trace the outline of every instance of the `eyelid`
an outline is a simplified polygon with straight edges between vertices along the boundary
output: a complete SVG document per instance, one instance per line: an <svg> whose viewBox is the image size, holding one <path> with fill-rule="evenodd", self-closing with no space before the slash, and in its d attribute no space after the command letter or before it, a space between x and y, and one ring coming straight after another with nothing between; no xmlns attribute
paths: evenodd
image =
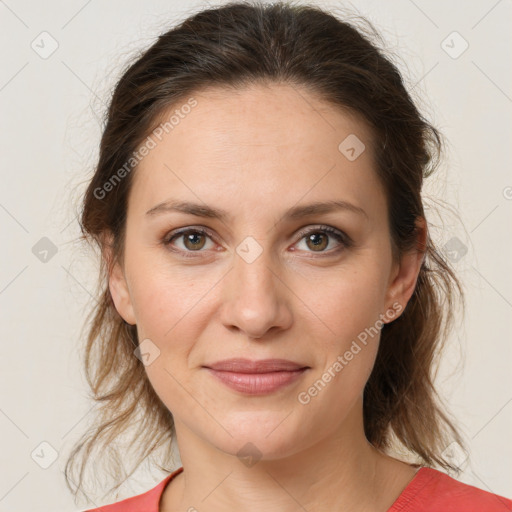
<svg viewBox="0 0 512 512"><path fill-rule="evenodd" d="M215 241L218 239L216 237L210 229L203 226L195 226L191 225L193 226L188 226L183 228L179 228L171 231L166 234L163 240L165 244L170 243L172 240L189 232L196 232L207 235Z"/></svg>
<svg viewBox="0 0 512 512"><path fill-rule="evenodd" d="M311 225L299 231L295 236L302 238L310 233L317 232L325 232L333 236L339 236L344 244L348 246L353 243L352 239L343 231L337 228L327 225L323 225Z"/></svg>
<svg viewBox="0 0 512 512"><path fill-rule="evenodd" d="M179 228L168 233L163 237L162 242L163 245L170 250L186 257L192 258L199 255L204 251L183 251L185 250L171 248L172 243L173 241L190 232L196 232L200 234L206 235L212 239L216 243L218 243L215 235L207 228L203 226L188 226L183 228Z"/></svg>
<svg viewBox="0 0 512 512"><path fill-rule="evenodd" d="M353 241L344 231L329 225L317 224L319 225L310 225L298 231L294 236L299 238L296 243L301 241L308 234L316 232L325 232L330 236L336 238L339 243L345 248L349 248L353 245ZM206 235L218 244L216 236L209 228L202 226L196 226L192 225L183 228L179 228L166 234L163 239L164 246L170 246L173 240L190 232L195 232ZM317 256L312 252L313 257L321 257L324 255L330 255L337 254L341 249L338 248L323 252L319 252ZM199 254L206 251L184 251L177 248L176 252L187 255L184 257L195 257L194 253Z"/></svg>

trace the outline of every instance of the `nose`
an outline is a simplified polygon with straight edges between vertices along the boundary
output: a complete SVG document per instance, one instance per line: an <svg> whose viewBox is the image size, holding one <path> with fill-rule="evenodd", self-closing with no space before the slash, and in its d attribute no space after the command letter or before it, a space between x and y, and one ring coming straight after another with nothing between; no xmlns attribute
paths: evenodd
<svg viewBox="0 0 512 512"><path fill-rule="evenodd" d="M253 261L244 258L235 253L233 259L233 267L223 281L223 287L221 313L221 319L226 328L233 331L238 331L247 338L254 339L263 338L272 331L276 332L289 328L293 320L291 308L292 293L286 284L283 270L274 265L267 249L264 249L258 257Z"/></svg>

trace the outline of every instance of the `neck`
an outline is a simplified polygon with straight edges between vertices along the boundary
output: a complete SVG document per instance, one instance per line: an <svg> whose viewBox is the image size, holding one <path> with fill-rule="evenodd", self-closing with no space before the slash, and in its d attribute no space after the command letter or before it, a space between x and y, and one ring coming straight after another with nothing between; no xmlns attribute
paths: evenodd
<svg viewBox="0 0 512 512"><path fill-rule="evenodd" d="M170 512L175 510L232 511L296 512L300 508L311 511L328 510L386 512L415 474L415 468L381 453L369 444L365 437L362 422L362 408L355 408L338 431L326 436L315 443L303 447L298 451L270 459L264 456L252 465L232 454L221 451L197 436L184 424L175 422L180 456L184 470L166 489L161 504L161 512Z"/></svg>

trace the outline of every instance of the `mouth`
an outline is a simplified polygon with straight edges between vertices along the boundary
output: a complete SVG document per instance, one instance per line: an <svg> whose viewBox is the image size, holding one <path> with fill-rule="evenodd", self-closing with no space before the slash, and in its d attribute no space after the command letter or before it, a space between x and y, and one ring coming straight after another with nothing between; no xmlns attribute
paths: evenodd
<svg viewBox="0 0 512 512"><path fill-rule="evenodd" d="M291 384L301 378L310 367L299 364L291 361L280 359L270 359L257 361L253 361L245 359L231 359L218 362L204 367L209 373L219 381L231 389L244 394L251 395L261 395L275 392Z"/></svg>

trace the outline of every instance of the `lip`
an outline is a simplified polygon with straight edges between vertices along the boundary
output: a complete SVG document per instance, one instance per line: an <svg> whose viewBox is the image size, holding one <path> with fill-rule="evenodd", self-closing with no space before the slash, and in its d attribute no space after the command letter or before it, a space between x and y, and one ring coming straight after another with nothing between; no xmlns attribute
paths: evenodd
<svg viewBox="0 0 512 512"><path fill-rule="evenodd" d="M234 390L245 394L254 395L259 395L271 393L291 384L302 376L310 367L306 366L290 361L282 359L269 359L256 361L252 361L247 359L231 359L218 362L205 367L214 377L227 386Z"/></svg>
<svg viewBox="0 0 512 512"><path fill-rule="evenodd" d="M205 367L213 370L220 371L255 374L256 373L266 373L284 371L293 371L308 368L307 365L300 364L289 360L281 359L273 359L253 360L242 358L234 358L216 362L211 364L205 365Z"/></svg>

